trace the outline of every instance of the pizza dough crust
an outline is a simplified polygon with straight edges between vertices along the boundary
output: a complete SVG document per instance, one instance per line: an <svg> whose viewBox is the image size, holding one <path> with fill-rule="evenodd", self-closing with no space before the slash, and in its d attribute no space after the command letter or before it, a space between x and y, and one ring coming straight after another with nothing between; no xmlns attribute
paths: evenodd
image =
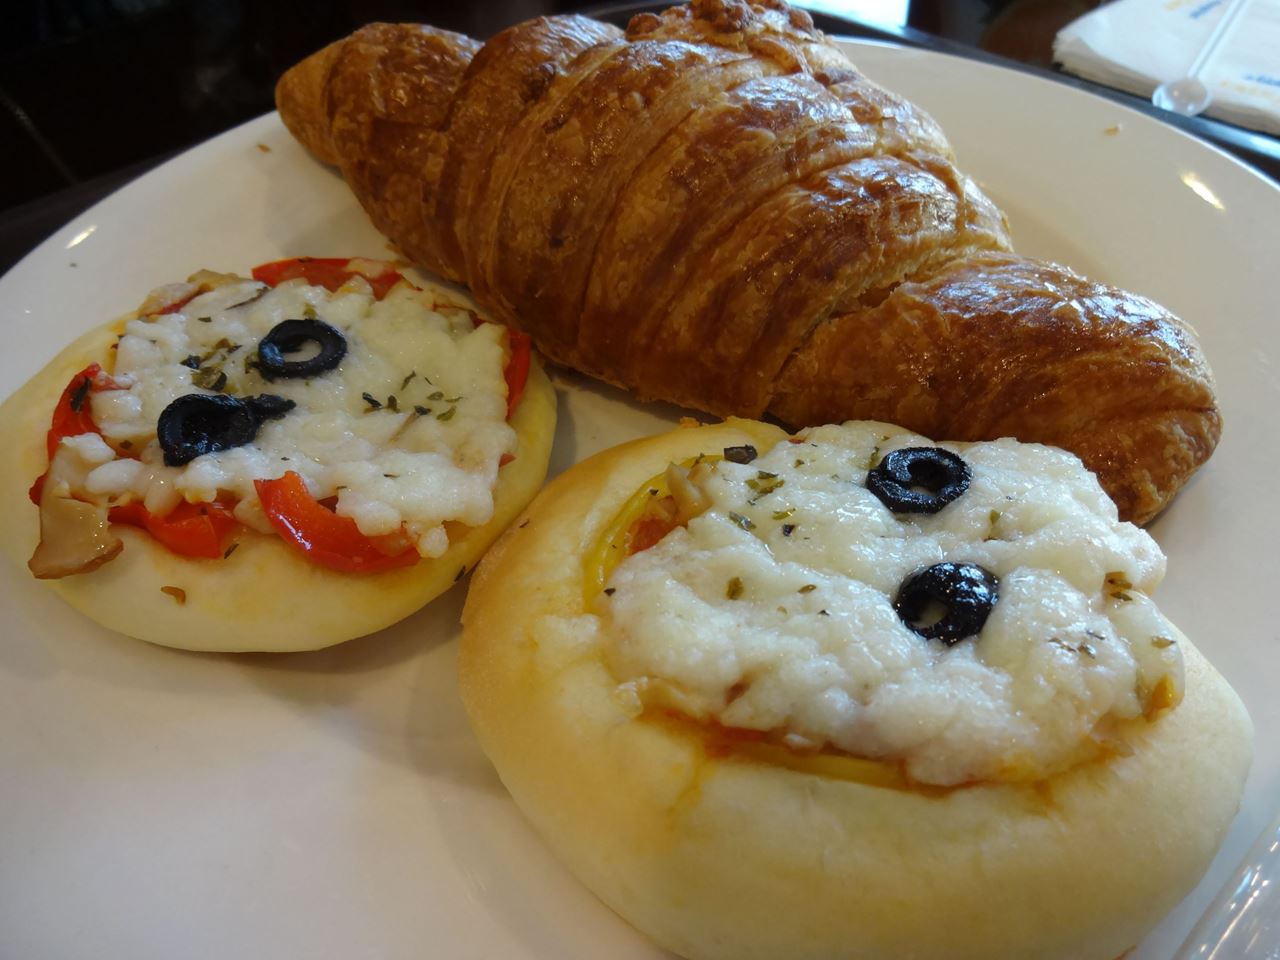
<svg viewBox="0 0 1280 960"><path fill-rule="evenodd" d="M450 527L451 547L441 558L421 560L414 566L371 575L351 575L317 566L277 537L246 530L232 555L222 560L187 559L167 551L142 530L118 524L112 529L125 542L121 555L94 571L47 582L74 607L106 628L157 644L184 649L227 652L258 651L280 652L319 649L380 630L411 614L448 589L476 563L485 550L535 494L545 478L555 427L557 398L537 359L533 360L525 392L511 422L519 437L516 459L499 470L493 519L479 528ZM95 329L73 343L0 406L0 448L8 452L8 464L0 478L0 544L27 577L26 563L39 538L38 512L26 495L31 482L46 469L45 436L53 407L69 379L90 363L106 357L121 325L117 322ZM181 603L164 587L177 587L186 597Z"/></svg>
<svg viewBox="0 0 1280 960"><path fill-rule="evenodd" d="M479 739L517 803L561 859L602 900L664 947L692 960L901 960L946 957L950 960L1112 960L1134 945L1200 880L1236 811L1252 753L1252 726L1236 694L1190 642L1179 635L1186 664L1186 695L1181 705L1127 731L1133 754L1084 764L1038 784L985 784L946 790L883 786L780 766L711 747L700 728L638 717L605 665L595 619L587 613L582 571L584 556L628 497L668 463L748 442L763 450L785 435L768 425L732 420L720 425L681 430L614 448L580 464L548 486L480 564L466 602L460 662L461 691Z"/></svg>

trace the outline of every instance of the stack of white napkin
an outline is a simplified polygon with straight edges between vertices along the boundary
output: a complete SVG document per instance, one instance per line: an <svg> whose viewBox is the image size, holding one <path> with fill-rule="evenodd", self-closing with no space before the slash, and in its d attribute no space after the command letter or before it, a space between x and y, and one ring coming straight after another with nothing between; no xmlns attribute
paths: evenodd
<svg viewBox="0 0 1280 960"><path fill-rule="evenodd" d="M1087 79L1148 97L1160 83L1184 77L1228 6L1227 0L1116 0L1069 24L1058 33L1054 46L1055 59L1067 70ZM1280 0L1246 0L1245 8L1238 13L1199 77L1215 98L1206 114L1248 128L1280 136Z"/></svg>

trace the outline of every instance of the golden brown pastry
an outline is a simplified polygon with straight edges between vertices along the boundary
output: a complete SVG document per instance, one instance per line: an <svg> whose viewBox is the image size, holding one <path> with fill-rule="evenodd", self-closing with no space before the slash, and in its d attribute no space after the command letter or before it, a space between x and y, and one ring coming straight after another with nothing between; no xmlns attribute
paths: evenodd
<svg viewBox="0 0 1280 960"><path fill-rule="evenodd" d="M482 323L452 292L437 284L420 289L383 262L304 258L261 265L251 278L205 271L153 291L137 312L93 329L72 343L0 406L0 436L10 464L0 477L0 561L45 581L72 606L109 630L158 644L191 650L280 652L318 649L380 630L410 615L453 586L541 487L555 433L556 395L538 360L500 326ZM321 352L295 363L314 344Z"/></svg>
<svg viewBox="0 0 1280 960"><path fill-rule="evenodd" d="M337 163L376 225L420 265L466 285L493 315L531 334L540 349L554 359L634 391L723 415L773 415L795 425L853 418L883 418L927 434L970 440L1004 435L1062 446L1082 456L1127 518L1141 523L1155 515L1213 450L1221 429L1212 378L1193 333L1168 311L1140 297L1085 280L1062 266L1013 256L1003 215L958 168L939 128L924 112L866 80L802 13L779 1L699 0L632 20L626 32L577 16L542 18L509 28L478 49L470 39L428 27L378 24L363 29L291 69L280 81L276 99L285 123L322 161Z"/></svg>
<svg viewBox="0 0 1280 960"><path fill-rule="evenodd" d="M883 423L849 423L786 434L766 423L731 421L637 440L580 462L545 488L479 565L467 598L459 657L460 690L478 738L520 808L567 867L602 900L666 949L695 960L1114 960L1136 944L1199 881L1236 812L1253 750L1250 720L1232 688L1148 598L1163 573L1164 558L1146 533L1120 522L1092 476L1063 451L1011 441L938 444L968 465L970 480L932 489L946 504L936 513L905 513L870 477L897 455L936 455L934 442ZM979 569L992 578L980 624L969 619L983 597L960 578L936 628L915 621L902 599L925 564Z"/></svg>

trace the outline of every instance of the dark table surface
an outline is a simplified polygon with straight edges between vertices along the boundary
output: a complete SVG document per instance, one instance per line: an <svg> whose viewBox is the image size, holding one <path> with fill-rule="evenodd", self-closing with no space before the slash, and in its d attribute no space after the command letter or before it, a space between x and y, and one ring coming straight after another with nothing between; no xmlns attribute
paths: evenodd
<svg viewBox="0 0 1280 960"><path fill-rule="evenodd" d="M307 53L371 20L421 20L482 38L530 16L577 7L575 0L509 0L484 4L314 1L310 3L221 4L208 0L153 0L127 5L129 14L117 12L109 0L32 4L0 45L0 166L0 274L69 220L128 182L194 144L271 108L271 90L277 74ZM898 24L873 23L814 13L815 22L829 33L879 39L978 59L1045 76L1134 107L1210 142L1280 183L1280 140L1209 119L1179 117L1156 110L1145 100L1052 70L1046 46L1057 28L1097 0L1025 3L1021 0L978 0L962 5L912 0ZM623 3L590 8L593 15L622 25L636 12L667 4ZM965 6L968 20L954 11Z"/></svg>

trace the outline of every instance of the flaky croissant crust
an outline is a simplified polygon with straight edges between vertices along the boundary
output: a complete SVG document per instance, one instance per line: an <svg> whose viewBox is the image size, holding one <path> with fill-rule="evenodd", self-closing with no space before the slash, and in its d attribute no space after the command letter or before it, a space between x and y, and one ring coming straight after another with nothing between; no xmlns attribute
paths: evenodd
<svg viewBox="0 0 1280 960"><path fill-rule="evenodd" d="M1149 300L1081 278L1067 268L1013 255L1003 215L957 167L942 130L924 112L865 79L802 13L779 1L695 0L685 6L633 18L626 32L579 16L546 17L511 27L481 46L466 37L417 25L374 24L312 56L282 77L276 97L285 124L321 160L338 165L377 227L423 268L465 284L496 318L528 332L549 357L635 392L723 415L773 415L794 426L859 418L891 421L927 435L968 440L1007 436L1066 447L1095 471L1125 518L1145 523L1210 455L1222 429L1211 375L1192 331Z"/></svg>

